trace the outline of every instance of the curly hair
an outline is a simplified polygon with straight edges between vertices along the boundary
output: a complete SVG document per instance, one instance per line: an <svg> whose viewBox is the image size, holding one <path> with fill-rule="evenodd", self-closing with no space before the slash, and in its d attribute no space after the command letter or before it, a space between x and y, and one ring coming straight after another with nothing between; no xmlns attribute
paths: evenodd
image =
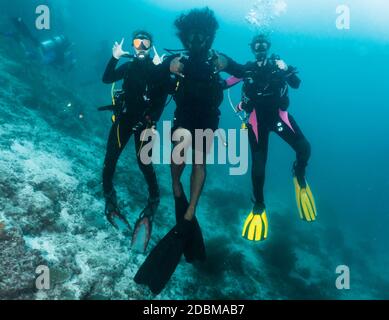
<svg viewBox="0 0 389 320"><path fill-rule="evenodd" d="M203 34L209 38L206 44L207 49L210 49L212 45L216 35L219 25L216 19L213 11L207 7L200 9L192 9L188 14L182 14L175 20L174 24L177 29L177 35L186 49L188 49L187 45L188 38L192 32L199 32Z"/></svg>

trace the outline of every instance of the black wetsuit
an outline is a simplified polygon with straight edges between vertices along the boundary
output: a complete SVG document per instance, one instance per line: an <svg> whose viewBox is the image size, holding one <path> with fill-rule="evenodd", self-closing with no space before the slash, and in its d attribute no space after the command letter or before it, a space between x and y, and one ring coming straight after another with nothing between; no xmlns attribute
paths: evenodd
<svg viewBox="0 0 389 320"><path fill-rule="evenodd" d="M115 120L113 124L109 135L103 173L103 188L105 194L109 194L113 189L113 178L117 163L120 155L133 133L135 137L135 150L137 155L138 163L147 183L150 197L155 198L159 196L159 189L155 172L152 164L146 165L140 161L139 152L142 145L141 138L142 131L146 128L147 118L149 123L158 121L164 109L170 88L168 88L169 80L162 70L161 66L155 66L150 58L143 61L131 57L130 61L117 68L118 59L112 58L108 64L103 77L103 82L108 84L123 80L123 89L125 92L125 102L123 110ZM142 126L137 126L141 122ZM137 130L132 129L136 126Z"/></svg>
<svg viewBox="0 0 389 320"><path fill-rule="evenodd" d="M215 67L212 59L205 57L202 58L189 56L180 60L184 65L184 78L177 77L174 99L176 103L176 108L174 116L174 126L173 131L177 128L185 128L194 134L195 129L208 129L217 130L219 125L220 112L219 108L223 100L224 82L218 73L215 73ZM234 70L228 67L224 72L235 75ZM167 67L175 56L171 56L164 63Z"/></svg>
<svg viewBox="0 0 389 320"><path fill-rule="evenodd" d="M276 133L293 148L297 156L297 160L294 166L294 170L296 175L299 180L305 180L305 171L311 152L311 148L309 143L305 137L292 116L288 114L287 110L289 106L288 86L295 89L299 88L301 82L294 67L289 66L288 71L281 71L276 64L274 59L268 59L265 65L260 67L256 62L252 62L245 65L240 71L244 71L240 76L245 79L242 91L242 102L241 107L250 114L249 139L252 155L252 178L253 190L256 203L264 205L264 193L265 171L268 154L268 149L269 135L272 131Z"/></svg>

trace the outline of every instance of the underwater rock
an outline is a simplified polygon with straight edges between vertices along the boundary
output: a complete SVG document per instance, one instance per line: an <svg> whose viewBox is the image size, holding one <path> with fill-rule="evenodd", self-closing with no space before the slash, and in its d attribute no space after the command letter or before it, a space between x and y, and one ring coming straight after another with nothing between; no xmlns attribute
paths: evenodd
<svg viewBox="0 0 389 320"><path fill-rule="evenodd" d="M36 290L35 283L35 271L38 266L45 264L44 259L40 256L39 251L28 249L22 236L21 230L16 228L2 228L0 235L0 299L19 299L22 297L25 299L32 299Z"/></svg>

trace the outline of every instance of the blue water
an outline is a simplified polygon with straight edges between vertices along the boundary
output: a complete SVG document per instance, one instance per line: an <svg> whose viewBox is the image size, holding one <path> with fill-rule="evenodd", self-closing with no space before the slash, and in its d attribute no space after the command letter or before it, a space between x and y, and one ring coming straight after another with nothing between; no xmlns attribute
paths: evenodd
<svg viewBox="0 0 389 320"><path fill-rule="evenodd" d="M389 47L388 24L389 6L386 1L345 1L351 8L351 30L338 30L335 25L337 1L285 1L288 6L285 12L271 21L267 29L271 34L273 45L271 51L280 55L287 63L298 67L303 86L297 91L291 90L291 103L290 110L313 147L307 176L316 197L319 212L318 227L288 228L289 222L298 223L290 171L295 157L292 150L274 134L271 138L265 192L270 202L276 206L275 224L284 224L271 232L282 233L285 238L270 237L268 245L246 245L259 255L270 256L269 250L279 250L278 244L289 240L288 231L293 233L295 247L300 244L304 247L312 240L317 248L306 256L307 265L317 249L322 260L321 265L327 272L320 281L331 287L325 295L316 294L311 298L388 298L389 276L387 272L389 236L387 230L389 223L389 106L388 101ZM75 43L74 50L78 60L77 68L68 75L95 105L106 103L111 89L99 82L110 55L113 42L125 38L125 48L130 46L129 38L133 30L143 28L151 31L155 38L157 49L163 54L163 48L182 48L174 33L173 20L184 10L207 5L216 12L220 25L214 48L243 63L253 59L248 44L256 31L243 19L255 1L183 1L179 4L172 0L166 1L139 0L135 1L50 1L53 9L53 31L43 31L42 38L62 31ZM227 176L227 167L213 166L210 171L199 220L205 221L214 213L205 204L218 206L218 201L209 198L223 192L223 197L240 195L228 212L239 212L242 216L211 218L206 227L224 228L223 218L240 228L245 212L250 209L251 187L250 174L236 177ZM350 291L338 292L332 288L335 277L335 267L342 264L349 265L356 275ZM31 11L37 1L16 1L9 9L10 14L24 15L26 21L33 21L34 15ZM231 111L227 99L223 102L221 128L240 128L240 122ZM229 243L238 243L244 252L245 245L237 234L225 234ZM160 120L171 120L175 105L170 103ZM237 104L240 97L240 86L231 89L232 100ZM276 281L277 275L273 274L274 279L266 279L278 291L284 284ZM238 297L251 298L243 284ZM109 125L101 121L101 131L108 134ZM92 86L83 87L81 83L92 81ZM164 179L163 184L169 189L170 181ZM178 294L172 298L192 298ZM218 298L213 296L195 296L202 298ZM264 298L278 298L276 294ZM221 297L229 298L225 292ZM302 298L310 297L302 293Z"/></svg>

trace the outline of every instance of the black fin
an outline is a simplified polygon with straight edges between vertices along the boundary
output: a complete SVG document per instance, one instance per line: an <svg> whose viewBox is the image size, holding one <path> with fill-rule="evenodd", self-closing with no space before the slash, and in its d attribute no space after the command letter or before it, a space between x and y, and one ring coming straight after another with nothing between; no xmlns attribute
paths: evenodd
<svg viewBox="0 0 389 320"><path fill-rule="evenodd" d="M164 288L176 269L179 262L182 256L186 243L191 240L193 233L193 223L185 220L171 230L169 232L157 245L151 252L139 269L134 278L134 281L139 284L147 285L154 294L159 294ZM181 228L186 232L180 232Z"/></svg>
<svg viewBox="0 0 389 320"><path fill-rule="evenodd" d="M200 226L196 217L193 219L194 225L194 232L192 240L188 242L184 249L184 255L188 263L192 263L196 261L206 261L206 251L203 237L202 232ZM180 220L183 219L187 209L189 205L188 201L184 192L182 192L182 196L178 198L175 198L175 205L176 221L178 224Z"/></svg>

